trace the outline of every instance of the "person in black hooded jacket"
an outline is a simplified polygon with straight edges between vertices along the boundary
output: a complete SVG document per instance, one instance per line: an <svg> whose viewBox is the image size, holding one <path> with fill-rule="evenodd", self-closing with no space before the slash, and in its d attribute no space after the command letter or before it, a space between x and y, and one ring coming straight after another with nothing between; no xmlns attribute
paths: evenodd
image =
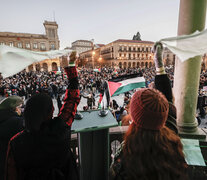
<svg viewBox="0 0 207 180"><path fill-rule="evenodd" d="M23 100L18 96L10 96L10 97L3 99L0 105L0 180L3 180L4 178L4 173L5 165L7 150L8 145L10 138L19 132L23 130L23 119L20 115L21 111L21 105L23 104Z"/></svg>
<svg viewBox="0 0 207 180"><path fill-rule="evenodd" d="M78 85L78 74L75 65L76 53L72 52L70 56L70 62L69 67L64 68L68 79L68 88L66 89L64 102L57 117L53 117L54 108L52 99L49 95L42 93L37 94L31 97L26 103L24 113L25 125L25 129L11 138L8 147L5 171L5 180L54 180L52 179L64 180L68 179L73 180L79 180L79 175L75 160L70 149L70 144L71 128L78 105L80 101Z"/></svg>

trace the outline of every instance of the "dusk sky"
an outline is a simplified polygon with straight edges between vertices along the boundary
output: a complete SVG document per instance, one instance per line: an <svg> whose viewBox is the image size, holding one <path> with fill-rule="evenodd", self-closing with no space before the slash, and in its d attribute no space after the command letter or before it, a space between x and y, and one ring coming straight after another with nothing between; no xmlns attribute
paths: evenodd
<svg viewBox="0 0 207 180"><path fill-rule="evenodd" d="M38 34L43 34L45 33L43 24L44 20L53 21L55 11L55 19L59 26L58 32L59 36L61 49L71 45L72 42L80 39L89 40L94 39L96 44L107 44L118 39L132 39L133 35L139 31L141 35L141 40L156 41L162 38L177 36L177 31L179 8L179 0L101 0L41 0L0 0L1 5L0 18L0 31L33 33Z"/></svg>

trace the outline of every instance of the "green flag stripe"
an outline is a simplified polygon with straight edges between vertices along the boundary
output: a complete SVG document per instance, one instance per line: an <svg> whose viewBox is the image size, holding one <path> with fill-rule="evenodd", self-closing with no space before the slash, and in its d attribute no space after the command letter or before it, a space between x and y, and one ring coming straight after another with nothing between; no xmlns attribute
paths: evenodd
<svg viewBox="0 0 207 180"><path fill-rule="evenodd" d="M133 83L125 85L127 86L122 86L118 88L112 96L112 97L115 96L116 96L123 93L134 89L139 88L145 87L145 82L139 82L137 83Z"/></svg>

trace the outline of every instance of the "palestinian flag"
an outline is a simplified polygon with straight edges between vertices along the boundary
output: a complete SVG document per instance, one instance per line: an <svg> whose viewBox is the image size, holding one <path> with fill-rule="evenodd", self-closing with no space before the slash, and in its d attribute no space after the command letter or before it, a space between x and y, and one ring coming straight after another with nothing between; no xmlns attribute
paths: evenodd
<svg viewBox="0 0 207 180"><path fill-rule="evenodd" d="M93 69L95 73L96 72L101 72L101 71L100 67L99 69Z"/></svg>
<svg viewBox="0 0 207 180"><path fill-rule="evenodd" d="M116 70L116 68L113 72L113 74L117 75L118 73Z"/></svg>
<svg viewBox="0 0 207 180"><path fill-rule="evenodd" d="M61 74L61 71L53 71L56 75Z"/></svg>
<svg viewBox="0 0 207 180"><path fill-rule="evenodd" d="M116 96L123 93L127 92L134 89L139 88L145 87L145 80L143 76L140 76L140 74L131 74L133 75L128 75L122 76L115 78L112 79L108 81L108 85L109 91L110 96Z"/></svg>

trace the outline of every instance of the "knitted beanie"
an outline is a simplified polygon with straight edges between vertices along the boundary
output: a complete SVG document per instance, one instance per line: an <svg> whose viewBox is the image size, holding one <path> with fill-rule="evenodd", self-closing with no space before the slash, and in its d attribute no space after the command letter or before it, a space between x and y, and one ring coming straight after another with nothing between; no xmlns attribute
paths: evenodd
<svg viewBox="0 0 207 180"><path fill-rule="evenodd" d="M168 116L169 106L168 102L164 95L162 93L155 89L143 88L135 93L132 98L130 104L130 114L133 122L137 127L145 129L153 130L157 130L161 129L164 125L166 121Z"/></svg>
<svg viewBox="0 0 207 180"><path fill-rule="evenodd" d="M23 101L21 97L14 95L12 96L10 96L4 99L0 102L0 109L8 109L15 110L16 107L24 103L23 102Z"/></svg>

